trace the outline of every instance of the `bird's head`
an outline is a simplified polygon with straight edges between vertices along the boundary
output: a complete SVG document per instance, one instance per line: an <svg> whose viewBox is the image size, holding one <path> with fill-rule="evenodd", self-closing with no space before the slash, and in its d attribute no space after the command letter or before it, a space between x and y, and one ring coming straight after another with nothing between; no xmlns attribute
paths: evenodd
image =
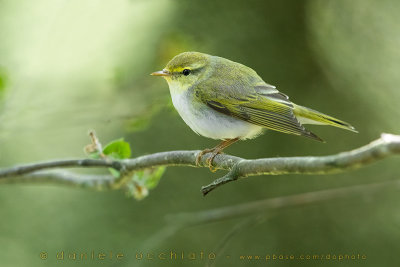
<svg viewBox="0 0 400 267"><path fill-rule="evenodd" d="M210 66L211 56L209 55L197 52L184 52L174 57L166 66L162 71L155 72L150 75L156 76L160 76L166 79L170 87L178 88L181 91L188 89L191 85L195 84L202 75L208 70Z"/></svg>

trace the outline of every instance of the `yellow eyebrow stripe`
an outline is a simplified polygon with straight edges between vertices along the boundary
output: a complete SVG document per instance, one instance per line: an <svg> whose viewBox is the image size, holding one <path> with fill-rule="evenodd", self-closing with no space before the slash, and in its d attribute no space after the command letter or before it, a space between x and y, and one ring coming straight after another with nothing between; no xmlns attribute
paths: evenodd
<svg viewBox="0 0 400 267"><path fill-rule="evenodd" d="M169 71L173 72L171 73L177 72L181 72L185 69L187 69L191 70L191 68L187 67L177 67L179 68L175 68Z"/></svg>

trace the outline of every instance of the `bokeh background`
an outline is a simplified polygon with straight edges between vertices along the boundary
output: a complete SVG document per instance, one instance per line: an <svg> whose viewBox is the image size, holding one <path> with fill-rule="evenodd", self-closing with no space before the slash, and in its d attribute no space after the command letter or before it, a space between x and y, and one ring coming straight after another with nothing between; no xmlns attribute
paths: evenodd
<svg viewBox="0 0 400 267"><path fill-rule="evenodd" d="M131 145L133 156L162 151L201 149L214 146L217 142L195 135L184 123L172 107L166 82L148 74L163 68L170 58L183 51L199 51L228 58L252 67L267 82L275 85L295 102L351 122L360 132L356 134L331 127L309 126L313 131L328 142L323 144L303 138L270 132L256 139L239 143L226 150L231 154L247 158L287 156L325 155L353 149L378 138L381 132L399 133L400 67L400 2L394 0L374 1L370 0L248 1L121 0L111 1L46 0L26 1L2 0L0 6L0 165L4 167L24 163L63 158L84 157L83 148L89 141L87 131L94 128L103 144L123 136ZM344 266L394 266L399 264L400 236L399 191L395 188L383 189L372 195L358 194L313 204L259 212L261 218L247 224L242 221L255 215L184 227L171 232L168 227L181 224L177 213L203 211L305 192L399 179L399 158L394 157L356 171L333 175L294 175L254 177L225 185L204 198L200 193L200 187L223 175L222 170L212 174L205 168L170 167L154 190L142 201L127 197L123 191L98 191L51 184L0 184L0 266L206 266L207 260L199 259L200 253L216 253L217 259L211 262L216 266L231 266L266 265L265 261L239 260L240 255L294 254L364 254L367 260L328 261L280 260L268 262L276 266L318 266L322 264ZM62 251L66 253L103 252L124 253L124 260L56 260L56 253ZM135 254L135 253L196 253L197 260L136 260ZM45 251L50 257L41 261L39 253Z"/></svg>

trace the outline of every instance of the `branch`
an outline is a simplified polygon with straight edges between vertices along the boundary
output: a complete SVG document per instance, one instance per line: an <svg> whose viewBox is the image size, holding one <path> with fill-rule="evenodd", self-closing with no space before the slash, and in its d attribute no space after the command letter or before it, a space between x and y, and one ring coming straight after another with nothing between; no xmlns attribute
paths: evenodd
<svg viewBox="0 0 400 267"><path fill-rule="evenodd" d="M300 193L296 194L271 198L239 204L200 211L175 213L166 215L165 220L166 224L143 242L143 247L147 250L153 249L155 245L166 240L184 228L197 226L212 223L235 219L246 218L246 221L241 223L258 223L263 221L273 215L272 211L281 209L308 205L338 199L349 197L360 196L370 197L375 195L385 189L389 188L398 190L400 187L400 180L391 180L382 182L348 186L309 192Z"/></svg>
<svg viewBox="0 0 400 267"><path fill-rule="evenodd" d="M276 210L289 207L302 206L325 201L359 195L371 196L374 194L381 192L382 189L393 188L400 189L400 180L390 180L382 182L348 186L331 189L327 189L271 198L239 204L201 211L176 213L174 214L167 214L165 218L167 223L174 224L181 228L189 226L193 226L233 219L240 217L247 217L251 215L257 215L268 214L269 211Z"/></svg>
<svg viewBox="0 0 400 267"><path fill-rule="evenodd" d="M216 156L213 162L213 166L218 169L228 170L227 174L201 189L204 196L216 188L226 183L250 176L263 175L304 174L321 174L336 173L359 168L395 154L400 154L400 135L382 134L380 138L360 148L334 155L317 157L310 156L304 157L283 157L248 160L237 157L224 154ZM135 171L158 166L185 166L198 167L195 163L197 154L201 151L171 151L169 152L162 152L125 160L113 161L106 159L97 160L89 159L77 159L53 161L31 164L17 166L0 170L0 181L9 182L13 182L16 176L23 176L16 180L25 181L36 180L41 176L46 176L51 180L65 182L78 185L94 185L98 184L109 185L113 183L113 178L98 177L75 174L67 180L65 171L63 174L45 171L43 170L56 168L89 167L96 167L113 168L123 173ZM200 163L200 167L208 167L206 160L212 154L205 154Z"/></svg>
<svg viewBox="0 0 400 267"><path fill-rule="evenodd" d="M38 171L30 173L24 175L16 176L5 177L0 180L9 184L16 183L23 183L27 182L32 183L38 183L42 184L49 183L53 183L66 185L78 187L89 188L101 190L102 189L113 189L113 184L115 183L115 179L112 175L86 174L80 174L64 170L47 170L45 171Z"/></svg>

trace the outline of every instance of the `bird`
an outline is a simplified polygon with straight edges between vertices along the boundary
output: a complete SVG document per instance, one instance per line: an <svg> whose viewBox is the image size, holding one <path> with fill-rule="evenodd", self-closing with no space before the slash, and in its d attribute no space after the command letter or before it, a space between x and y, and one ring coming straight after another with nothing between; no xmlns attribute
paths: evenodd
<svg viewBox="0 0 400 267"><path fill-rule="evenodd" d="M202 150L196 157L196 165L200 164L203 155L211 153L206 162L211 171L216 171L212 163L217 154L222 153L225 148L240 140L252 139L262 134L267 129L289 134L306 137L317 141L324 142L320 137L305 128L304 124L328 125L356 132L355 128L348 123L317 111L291 102L287 95L277 90L276 86L267 83L251 68L239 63L220 57L198 52L184 52L177 55L170 60L162 71L154 72L150 75L164 77L168 84L173 105L186 124L196 133L205 137L222 141L214 148Z"/></svg>

